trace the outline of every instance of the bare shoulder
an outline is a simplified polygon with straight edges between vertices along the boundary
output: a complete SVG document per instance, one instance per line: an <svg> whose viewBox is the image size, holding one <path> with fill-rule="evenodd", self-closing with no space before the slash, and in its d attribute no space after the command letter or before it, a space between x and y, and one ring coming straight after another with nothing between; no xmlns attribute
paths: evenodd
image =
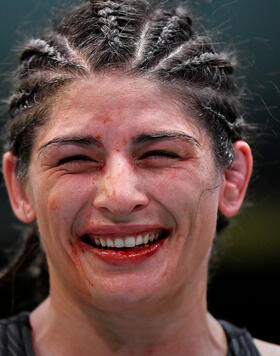
<svg viewBox="0 0 280 356"><path fill-rule="evenodd" d="M280 356L280 346L256 339L254 339L254 342L257 347L259 351L262 356Z"/></svg>

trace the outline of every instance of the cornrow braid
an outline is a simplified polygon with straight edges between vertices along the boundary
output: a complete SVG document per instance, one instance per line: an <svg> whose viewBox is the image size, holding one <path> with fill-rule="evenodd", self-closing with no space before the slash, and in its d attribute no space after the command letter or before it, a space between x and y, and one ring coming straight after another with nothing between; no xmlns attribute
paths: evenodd
<svg viewBox="0 0 280 356"><path fill-rule="evenodd" d="M7 123L6 127L7 135L6 141L7 141L5 149L12 152L16 156L18 157L17 174L19 179L23 179L27 176L28 166L30 160L31 150L36 130L43 125L48 116L49 110L47 103L58 90L66 85L71 83L72 79L68 78L56 78L47 82L38 84L29 92L19 93L11 97L10 114L13 119ZM43 106L42 103L42 102L48 100Z"/></svg>
<svg viewBox="0 0 280 356"><path fill-rule="evenodd" d="M200 66L207 65L212 65L216 67L222 68L229 71L229 73L233 73L233 67L226 56L222 54L212 53L207 52L202 54L186 60L181 63L182 67ZM173 68L169 71L174 74L177 70L181 70L179 66L177 67Z"/></svg>
<svg viewBox="0 0 280 356"><path fill-rule="evenodd" d="M65 84L67 80L64 78L55 78L43 83L38 83L33 87L24 89L20 89L14 94L9 98L9 113L12 118L16 116L18 113L23 112L33 107L37 100L36 99L38 95L42 95L45 91L50 95L50 91L56 89L61 86Z"/></svg>
<svg viewBox="0 0 280 356"><path fill-rule="evenodd" d="M204 104L200 102L196 104L198 104L204 112L206 117L208 121L211 120L212 129L218 136L219 144L214 146L215 152L219 162L223 164L223 166L230 167L232 164L235 156L233 147L232 142L236 141L242 138L240 131L241 128L244 123L244 119L241 115L232 122L228 121L224 115L219 112L215 111L212 107L204 105Z"/></svg>
<svg viewBox="0 0 280 356"><path fill-rule="evenodd" d="M186 60L177 59L176 65L174 59L172 65L168 72L170 76L174 76L181 75L182 77L182 72L185 73L183 76L186 80L194 82L199 83L199 82L208 83L215 88L225 90L233 90L234 86L230 85L233 84L228 75L233 73L233 65L229 61L224 54L210 53L204 53L199 56Z"/></svg>
<svg viewBox="0 0 280 356"><path fill-rule="evenodd" d="M218 90L223 90L234 91L236 88L235 84L231 77L234 71L234 64L225 53L215 53L211 50L211 46L206 43L206 46L210 51L205 52L205 45L200 39L198 42L195 40L189 42L178 48L175 53L171 53L168 57L163 59L157 66L151 69L151 72L161 76L165 78L165 80L172 80L172 78L179 78L195 85L204 86L210 86Z"/></svg>
<svg viewBox="0 0 280 356"><path fill-rule="evenodd" d="M20 61L24 61L35 55L44 55L58 62L65 62L66 58L56 49L52 46L49 45L45 40L41 39L31 39L27 45L27 47L22 53L20 57Z"/></svg>
<svg viewBox="0 0 280 356"><path fill-rule="evenodd" d="M86 72L85 68L81 65L72 61L67 58L56 48L52 46L42 39L32 39L28 44L26 49L22 53L20 57L21 65L18 70L18 74L21 79L23 79L36 69L39 68L42 70L51 69L55 67L59 67L65 71L72 72Z"/></svg>
<svg viewBox="0 0 280 356"><path fill-rule="evenodd" d="M138 65L139 70L146 70L156 64L163 56L167 56L172 50L188 40L193 36L192 23L187 11L182 8L178 8L170 12L161 10L155 12L151 21L150 28L146 35L146 54L142 61Z"/></svg>
<svg viewBox="0 0 280 356"><path fill-rule="evenodd" d="M109 44L114 50L115 46L122 46L122 43L120 39L119 23L116 15L117 11L120 7L120 4L117 4L112 1L103 1L96 4L98 9L97 13L101 31L103 34L105 39L108 40Z"/></svg>
<svg viewBox="0 0 280 356"><path fill-rule="evenodd" d="M210 107L206 106L201 103L200 104L201 108L211 114L216 119L220 122L221 126L225 126L224 127L228 134L232 139L234 141L241 139L241 135L238 131L238 128L244 123L244 119L242 116L237 118L233 123L227 120L227 118L222 114L216 111Z"/></svg>
<svg viewBox="0 0 280 356"><path fill-rule="evenodd" d="M134 54L136 46L136 42L142 26L149 13L150 4L144 0L108 1L95 0L88 3L82 6L65 18L57 28L57 32L68 39L70 45L79 50L82 55L86 57L92 70L96 70L103 69L106 62L106 67L113 65L127 64Z"/></svg>

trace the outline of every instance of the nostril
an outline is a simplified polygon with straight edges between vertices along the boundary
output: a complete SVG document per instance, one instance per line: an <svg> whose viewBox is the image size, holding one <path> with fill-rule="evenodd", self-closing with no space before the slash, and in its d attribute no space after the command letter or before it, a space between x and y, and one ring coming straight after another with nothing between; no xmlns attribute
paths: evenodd
<svg viewBox="0 0 280 356"><path fill-rule="evenodd" d="M137 211L138 211L144 208L145 206L146 205L138 204L134 207L134 209L132 210Z"/></svg>
<svg viewBox="0 0 280 356"><path fill-rule="evenodd" d="M98 206L98 209L104 213L105 214L112 214L116 216L123 216L128 215L134 212L140 211L142 209L147 205L143 204L138 204L134 206L127 204L120 204L116 205L112 204L107 204L107 207L105 204L102 206Z"/></svg>

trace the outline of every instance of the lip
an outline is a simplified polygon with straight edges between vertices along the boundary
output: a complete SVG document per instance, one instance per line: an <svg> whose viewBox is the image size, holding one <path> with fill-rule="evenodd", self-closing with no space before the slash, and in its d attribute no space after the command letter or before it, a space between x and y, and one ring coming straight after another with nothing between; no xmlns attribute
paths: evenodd
<svg viewBox="0 0 280 356"><path fill-rule="evenodd" d="M171 229L156 225L119 225L117 226L99 226L91 229L81 236L77 242L76 245L82 253L89 252L95 259L96 257L105 263L116 266L128 266L142 263L153 256L162 248L170 234ZM128 248L118 249L109 249L111 248L104 249L94 246L89 245L82 240L82 237L87 234L98 237L109 237L113 238L128 235L135 235L143 233L160 231L161 230L168 232L165 237L160 240L146 244L141 247L129 249Z"/></svg>
<svg viewBox="0 0 280 356"><path fill-rule="evenodd" d="M111 238L130 235L135 235L152 232L156 232L162 230L166 230L170 232L170 228L160 225L123 225L119 224L121 225L101 225L89 228L90 229L85 229L79 236L89 235L99 237L111 237Z"/></svg>

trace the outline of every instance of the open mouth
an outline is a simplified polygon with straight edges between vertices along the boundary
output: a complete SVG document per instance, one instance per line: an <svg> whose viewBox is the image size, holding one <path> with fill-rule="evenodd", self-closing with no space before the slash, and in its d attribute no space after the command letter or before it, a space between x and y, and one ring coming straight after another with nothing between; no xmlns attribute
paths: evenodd
<svg viewBox="0 0 280 356"><path fill-rule="evenodd" d="M163 229L162 230L147 232L140 233L136 235L116 236L112 237L98 236L94 236L87 234L81 237L81 241L90 246L104 251L108 250L121 251L136 251L153 245L165 239L170 235L170 231Z"/></svg>

